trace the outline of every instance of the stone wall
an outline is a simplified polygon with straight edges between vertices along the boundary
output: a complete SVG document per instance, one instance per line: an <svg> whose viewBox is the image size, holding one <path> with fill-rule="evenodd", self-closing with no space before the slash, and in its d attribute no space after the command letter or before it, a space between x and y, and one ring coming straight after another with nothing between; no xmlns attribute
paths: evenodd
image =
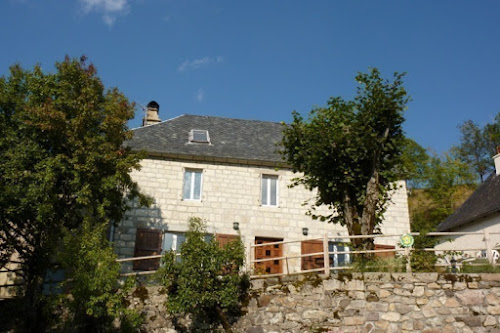
<svg viewBox="0 0 500 333"><path fill-rule="evenodd" d="M289 188L292 178L296 176L288 169L276 170L274 166L262 167L252 165L209 162L190 160L157 159L149 158L141 161L142 169L131 174L143 193L150 195L156 202L149 208L140 208L130 211L116 229L114 235L114 244L119 257L133 257L136 232L137 227L156 229L172 232L186 232L188 225L188 218L195 216L207 221L208 233L237 234L233 227L233 222L238 222L243 241L249 252L249 244L253 244L256 237L268 237L286 240L299 240L323 237L326 232L331 238L344 241L340 235L347 235L346 229L339 225L317 221L306 215L308 207L303 205L304 201L313 199L315 194L301 186ZM384 234L402 234L409 231L409 216L405 181L400 181L387 210L381 230ZM201 200L183 200L183 178L185 169L195 169L202 170L202 187ZM278 175L278 206L274 207L261 205L261 175ZM301 246L299 242L285 245L284 251L289 256L301 254ZM376 244L397 245L398 237L377 239ZM291 259L289 263L290 273L300 270L300 259ZM310 230L306 237L301 233L304 226ZM328 209L318 209L318 214L328 214Z"/></svg>
<svg viewBox="0 0 500 333"><path fill-rule="evenodd" d="M276 279L252 280L252 297L245 309L246 314L233 325L235 332L263 333L268 332L328 332L335 333L372 332L420 332L424 333L457 332L500 332L500 274L476 274L460 275L429 273L408 274L404 273L366 273L362 274L347 274L324 280L317 277L300 277L286 282ZM144 328L150 332L175 332L166 314L163 304L165 297L158 286L139 290L132 299L131 305L139 309L145 314L147 321Z"/></svg>

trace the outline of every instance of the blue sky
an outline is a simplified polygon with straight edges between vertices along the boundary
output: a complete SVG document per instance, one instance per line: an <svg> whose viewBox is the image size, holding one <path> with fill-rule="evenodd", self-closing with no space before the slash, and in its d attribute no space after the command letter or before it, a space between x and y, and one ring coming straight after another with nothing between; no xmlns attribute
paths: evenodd
<svg viewBox="0 0 500 333"><path fill-rule="evenodd" d="M2 48L0 55L0 74L5 75L14 62L28 68L39 62L46 71L52 71L54 62L62 60L66 54L75 58L85 53L95 65L106 86L116 86L132 100L143 105L154 99L160 104L160 116L163 120L185 113L274 121L290 121L293 109L305 114L315 105L323 106L330 96L353 97L356 85L354 78L357 72L377 66L388 79L395 71L408 73L404 83L413 99L406 114L405 132L425 147L430 147L439 152L447 150L459 140L457 125L470 118L481 125L491 122L500 109L500 18L500 1L431 0L407 1L363 0L355 1L231 1L185 0L1 0L0 5L0 37ZM136 117L130 124L131 128L139 126L143 112L138 108Z"/></svg>

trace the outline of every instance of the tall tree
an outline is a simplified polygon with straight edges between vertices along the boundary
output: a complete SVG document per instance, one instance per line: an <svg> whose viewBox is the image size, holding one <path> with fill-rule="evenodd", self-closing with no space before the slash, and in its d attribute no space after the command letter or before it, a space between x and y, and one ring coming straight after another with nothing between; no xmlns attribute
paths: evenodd
<svg viewBox="0 0 500 333"><path fill-rule="evenodd" d="M490 152L488 148L487 136L479 126L472 121L469 120L458 126L461 134L461 142L459 146L455 148L458 156L472 168L478 175L482 183L484 181L484 177L492 170L492 164Z"/></svg>
<svg viewBox="0 0 500 333"><path fill-rule="evenodd" d="M483 130L483 135L486 142L486 146L488 151L492 156L497 154L497 147L500 146L500 111L496 116L492 124L486 124Z"/></svg>
<svg viewBox="0 0 500 333"><path fill-rule="evenodd" d="M0 78L0 241L1 265L5 264L13 253L18 253L22 267L20 276L24 282L25 330L34 332L43 330L41 312L43 308L42 290L44 277L56 247L60 242L65 229L76 229L85 221L94 225L119 221L127 208L129 200L138 197L142 204L147 202L146 198L139 193L136 185L128 175L131 170L139 167L139 156L122 147L122 142L130 137L126 122L134 116L134 106L115 88L106 90L96 74L96 68L83 57L79 60L66 58L63 62L57 63L55 73L44 73L39 65L30 70L24 70L19 65L11 66L10 76Z"/></svg>
<svg viewBox="0 0 500 333"><path fill-rule="evenodd" d="M402 158L403 168L401 178L407 180L407 184L410 189L419 188L426 186L426 179L428 171L430 159L431 159L426 150L415 141L409 138L406 138L405 143L402 148Z"/></svg>
<svg viewBox="0 0 500 333"><path fill-rule="evenodd" d="M355 79L360 85L353 101L346 101L340 97L330 98L327 107L314 108L306 121L297 112L293 113L293 122L289 125L284 125L284 134L282 142L284 159L292 167L294 172L301 172L303 176L296 178L292 186L303 185L310 190L317 189L317 197L311 212L313 217L345 225L350 235L370 235L383 219L383 213L389 198L389 194L403 168L401 153L405 138L402 130L403 112L409 100L402 81L404 74L395 73L392 83L382 78L378 69L371 69L369 73L359 73ZM327 216L316 216L314 212L315 206L326 205L333 211ZM373 248L373 239L354 240L356 246L364 248Z"/></svg>

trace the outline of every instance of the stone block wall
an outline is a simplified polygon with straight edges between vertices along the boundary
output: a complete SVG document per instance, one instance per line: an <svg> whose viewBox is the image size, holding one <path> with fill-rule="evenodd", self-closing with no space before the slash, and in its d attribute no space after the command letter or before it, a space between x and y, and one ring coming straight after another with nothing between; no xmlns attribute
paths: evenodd
<svg viewBox="0 0 500 333"><path fill-rule="evenodd" d="M367 332L374 333L397 332L435 333L500 332L500 274L439 275L435 273L366 273L362 274L347 274L324 280L314 277L306 278L302 277L285 282L277 279L252 280L252 298L245 309L246 313L233 326L235 332L263 333L268 332L321 332L342 333ZM163 305L166 295L162 295L159 287L149 287L147 297L133 297L130 305L139 309L145 314L147 321L144 328L151 332L176 332L168 319Z"/></svg>
<svg viewBox="0 0 500 333"><path fill-rule="evenodd" d="M153 196L155 203L151 208L138 208L130 211L114 232L115 247L120 257L132 257L134 253L135 234L138 227L153 228L173 232L183 232L187 230L189 218L195 216L206 220L209 233L238 234L233 228L233 222L238 222L243 241L248 252L256 237L269 237L286 240L299 240L323 237L325 233L340 241L346 241L340 236L348 234L346 229L341 226L315 220L306 215L309 206L302 203L314 198L315 194L303 187L289 188L292 178L297 176L287 169L277 170L273 167L262 167L243 164L236 164L188 160L148 159L141 161L142 169L131 174L143 193ZM392 196L392 202L389 206L381 229L384 234L401 234L409 231L409 217L405 182L401 181L398 188ZM195 169L202 170L202 192L200 201L183 200L183 177L185 169ZM262 175L278 175L278 197L279 203L277 207L262 206L260 200ZM301 251L300 243L286 244L284 250L289 255L299 255ZM397 245L398 237L377 239L376 244ZM289 262L291 273L300 269L300 258ZM318 210L319 214L328 214L328 210L324 207ZM301 233L304 226L310 230L306 237Z"/></svg>

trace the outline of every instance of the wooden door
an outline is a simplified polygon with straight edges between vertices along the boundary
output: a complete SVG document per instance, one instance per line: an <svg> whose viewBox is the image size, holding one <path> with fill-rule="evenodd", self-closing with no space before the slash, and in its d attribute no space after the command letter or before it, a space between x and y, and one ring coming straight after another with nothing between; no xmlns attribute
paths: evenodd
<svg viewBox="0 0 500 333"><path fill-rule="evenodd" d="M283 244L274 244L270 245L267 245L255 247L255 260L264 259L278 258L282 256L283 250L282 252ZM282 260L277 259L268 261L255 263L255 272L258 274L275 274L282 273ZM256 245L283 241L283 239L265 238L259 237L255 237L255 243Z"/></svg>
<svg viewBox="0 0 500 333"><path fill-rule="evenodd" d="M235 241L238 240L239 236L238 235L220 234L216 234L216 240L221 248L225 246L225 245Z"/></svg>
<svg viewBox="0 0 500 333"><path fill-rule="evenodd" d="M395 246L378 244L375 244L374 247L375 250L380 250L395 249ZM380 257L393 257L395 256L395 252L382 252L380 253L375 253L375 256Z"/></svg>
<svg viewBox="0 0 500 333"><path fill-rule="evenodd" d="M141 228L137 229L135 246L134 257L157 255L161 254L162 233L160 230L148 229L144 229ZM155 270L159 268L160 259L149 259L147 260L141 260L133 261L133 269L136 270L146 270L144 271Z"/></svg>
<svg viewBox="0 0 500 333"><path fill-rule="evenodd" d="M306 270L320 268L324 268L324 254L320 255L302 257L302 262L301 269ZM301 253L304 254L324 252L323 249L323 241L319 240L308 240L301 242Z"/></svg>

